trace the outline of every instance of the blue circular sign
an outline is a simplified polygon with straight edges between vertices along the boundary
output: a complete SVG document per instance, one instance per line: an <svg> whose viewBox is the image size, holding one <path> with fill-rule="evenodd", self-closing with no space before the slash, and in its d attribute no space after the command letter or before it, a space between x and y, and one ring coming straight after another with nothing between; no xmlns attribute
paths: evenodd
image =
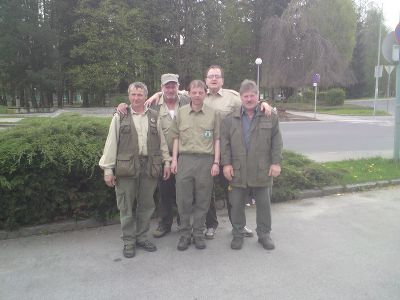
<svg viewBox="0 0 400 300"><path fill-rule="evenodd" d="M396 26L395 31L395 37L398 44L400 44L400 23Z"/></svg>

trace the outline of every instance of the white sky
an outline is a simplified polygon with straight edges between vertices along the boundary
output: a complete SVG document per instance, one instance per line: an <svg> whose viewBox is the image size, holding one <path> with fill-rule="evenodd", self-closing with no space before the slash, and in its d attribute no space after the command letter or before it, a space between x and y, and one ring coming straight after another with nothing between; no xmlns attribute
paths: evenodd
<svg viewBox="0 0 400 300"><path fill-rule="evenodd" d="M399 22L400 10L400 0L373 0L377 5L380 8L383 2L383 13L385 21L385 25L391 30L394 30L396 26Z"/></svg>

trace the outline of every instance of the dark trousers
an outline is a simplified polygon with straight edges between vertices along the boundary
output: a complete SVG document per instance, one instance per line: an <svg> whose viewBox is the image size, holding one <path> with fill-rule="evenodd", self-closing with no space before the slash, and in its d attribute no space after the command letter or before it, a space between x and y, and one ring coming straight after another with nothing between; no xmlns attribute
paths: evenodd
<svg viewBox="0 0 400 300"><path fill-rule="evenodd" d="M218 222L216 213L215 202L215 188L216 180L214 180L214 187L210 203L210 207L207 213L206 220L206 227L209 228L215 228L215 230L218 226ZM229 201L228 190L229 183L228 181L223 174L223 168L221 165L219 175L217 176L219 184L223 188L224 194L226 201L226 206L228 210L228 214L230 222L232 223L231 220L231 206Z"/></svg>
<svg viewBox="0 0 400 300"><path fill-rule="evenodd" d="M158 208L158 214L160 218L160 222L159 225L161 225L165 228L171 228L173 221L173 208L176 204L176 198L175 175L171 174L170 178L167 180L163 180L160 178L158 183L160 196L160 200ZM177 222L179 225L179 215L177 218Z"/></svg>

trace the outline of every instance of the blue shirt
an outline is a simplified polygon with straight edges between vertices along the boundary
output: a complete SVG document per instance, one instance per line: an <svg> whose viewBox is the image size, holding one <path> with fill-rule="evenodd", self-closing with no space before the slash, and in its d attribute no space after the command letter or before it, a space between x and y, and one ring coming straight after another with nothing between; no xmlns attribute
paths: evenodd
<svg viewBox="0 0 400 300"><path fill-rule="evenodd" d="M241 114L243 138L243 142L246 148L246 150L248 150L250 145L250 133L252 126L254 122L255 116L258 110L258 106L254 109L254 113L252 119L250 119L250 118L245 110L242 105L241 110Z"/></svg>

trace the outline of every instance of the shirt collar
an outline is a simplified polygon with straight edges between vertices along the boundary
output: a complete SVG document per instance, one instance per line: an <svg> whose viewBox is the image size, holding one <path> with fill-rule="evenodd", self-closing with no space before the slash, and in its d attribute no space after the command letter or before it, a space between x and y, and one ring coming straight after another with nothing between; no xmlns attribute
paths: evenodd
<svg viewBox="0 0 400 300"><path fill-rule="evenodd" d="M219 88L221 89L214 95L224 96L223 95L223 88ZM213 95L215 94L212 94L210 90L208 88L207 93L208 97L209 95Z"/></svg>

